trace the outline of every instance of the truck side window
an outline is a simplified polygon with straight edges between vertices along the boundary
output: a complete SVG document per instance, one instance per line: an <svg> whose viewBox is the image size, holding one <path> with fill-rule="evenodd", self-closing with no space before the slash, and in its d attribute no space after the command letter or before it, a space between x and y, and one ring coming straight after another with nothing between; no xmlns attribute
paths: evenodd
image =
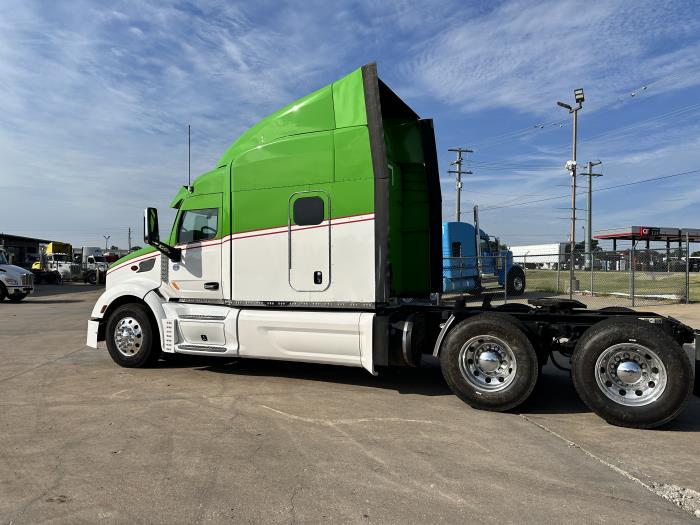
<svg viewBox="0 0 700 525"><path fill-rule="evenodd" d="M207 208L209 209L187 210L182 213L178 230L177 243L183 244L201 241L211 239L216 236L218 229L218 210L215 208Z"/></svg>
<svg viewBox="0 0 700 525"><path fill-rule="evenodd" d="M324 218L324 203L323 199L317 196L305 197L295 200L293 206L293 219L295 224L300 226L317 225L323 222Z"/></svg>
<svg viewBox="0 0 700 525"><path fill-rule="evenodd" d="M461 257L462 255L462 246L461 242L452 242L451 245L451 256L454 257Z"/></svg>

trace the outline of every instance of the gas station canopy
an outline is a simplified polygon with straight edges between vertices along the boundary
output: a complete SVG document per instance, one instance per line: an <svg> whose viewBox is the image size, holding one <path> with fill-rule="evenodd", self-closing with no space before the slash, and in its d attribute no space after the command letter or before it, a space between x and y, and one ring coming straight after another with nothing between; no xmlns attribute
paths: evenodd
<svg viewBox="0 0 700 525"><path fill-rule="evenodd" d="M603 240L611 240L615 241L622 240L639 241L637 240L650 241L677 242L685 242L686 238L690 242L700 242L700 228L678 228L662 227L640 226L630 226L626 227L597 231L593 238Z"/></svg>

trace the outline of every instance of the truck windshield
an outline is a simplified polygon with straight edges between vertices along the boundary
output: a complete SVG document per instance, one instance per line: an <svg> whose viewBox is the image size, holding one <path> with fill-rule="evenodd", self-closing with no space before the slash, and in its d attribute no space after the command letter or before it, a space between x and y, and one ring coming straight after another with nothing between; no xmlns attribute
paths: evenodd
<svg viewBox="0 0 700 525"><path fill-rule="evenodd" d="M94 256L95 263L96 262L105 262L105 258L102 256Z"/></svg>
<svg viewBox="0 0 700 525"><path fill-rule="evenodd" d="M8 264L8 260L7 259L4 251L0 251L0 264Z"/></svg>
<svg viewBox="0 0 700 525"><path fill-rule="evenodd" d="M59 262L64 262L67 260L67 256L64 254L52 254L53 260Z"/></svg>

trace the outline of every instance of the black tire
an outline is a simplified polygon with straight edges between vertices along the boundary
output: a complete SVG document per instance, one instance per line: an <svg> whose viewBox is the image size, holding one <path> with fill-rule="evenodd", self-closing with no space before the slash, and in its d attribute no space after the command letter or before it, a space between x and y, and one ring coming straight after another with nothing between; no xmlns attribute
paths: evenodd
<svg viewBox="0 0 700 525"><path fill-rule="evenodd" d="M577 392L586 405L598 415L613 425L634 428L653 428L667 423L681 413L691 393L693 378L690 360L682 348L658 327L638 319L615 317L600 322L587 330L578 342L572 357L572 379ZM665 387L659 397L643 405L630 405L613 399L604 393L604 385L599 385L596 378L599 373L596 360L607 350L615 345L626 343L645 347L658 356L666 372L666 382ZM648 376L643 377L633 386L620 385L619 393L623 395L645 395L643 390L636 388L659 387L653 381L645 383ZM619 388L611 381L609 385L613 390Z"/></svg>
<svg viewBox="0 0 700 525"><path fill-rule="evenodd" d="M27 293L16 293L12 294L8 294L7 296L10 302L17 303L18 303L27 297Z"/></svg>
<svg viewBox="0 0 700 525"><path fill-rule="evenodd" d="M0 282L0 302L2 302L5 298L7 296L7 292L5 287L4 284Z"/></svg>
<svg viewBox="0 0 700 525"><path fill-rule="evenodd" d="M514 408L522 403L529 397L536 385L539 367L537 354L521 323L513 317L503 313L488 312L462 321L448 334L440 355L442 373L448 385L455 394L466 403L475 408L493 411L505 411ZM469 366L469 355L476 356L468 351L475 345L484 345L476 338L480 336L497 338L508 346L517 366L511 368L512 377L506 377L507 386L495 391L489 390L489 386L476 384L479 369L472 373L472 380L467 377L471 374L461 369ZM469 341L475 341L470 347L463 349ZM481 373L485 381L486 376Z"/></svg>
<svg viewBox="0 0 700 525"><path fill-rule="evenodd" d="M524 293L526 285L526 281L525 274L522 268L518 267L512 267L507 274L506 286L508 295L514 296L518 296Z"/></svg>
<svg viewBox="0 0 700 525"><path fill-rule="evenodd" d="M114 362L123 367L134 368L152 366L156 364L161 354L160 342L149 311L147 307L140 304L130 303L119 307L111 314L107 322L105 337L108 351ZM115 331L120 321L131 317L135 326L140 329L140 337L134 337L134 353L128 356L119 351L115 337Z"/></svg>
<svg viewBox="0 0 700 525"><path fill-rule="evenodd" d="M89 284L93 285L97 284L97 275L95 271L90 271L86 276L86 282Z"/></svg>

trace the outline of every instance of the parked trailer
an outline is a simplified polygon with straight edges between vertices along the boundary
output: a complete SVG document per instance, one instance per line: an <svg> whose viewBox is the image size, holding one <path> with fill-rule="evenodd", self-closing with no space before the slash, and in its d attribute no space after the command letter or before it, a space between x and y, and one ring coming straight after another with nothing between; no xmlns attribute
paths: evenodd
<svg viewBox="0 0 700 525"><path fill-rule="evenodd" d="M114 362L125 367L144 367L173 354L261 358L363 367L373 375L388 367L419 365L425 353L438 357L445 378L452 391L472 407L498 412L515 408L533 392L543 366L555 352L571 359L573 382L580 396L595 412L613 424L634 427L655 427L679 415L692 391L693 367L681 344L693 341L693 330L678 321L652 313L611 310L589 311L578 301L541 300L532 304L491 307L487 299L481 308L467 308L461 300L451 307L429 300L442 289L441 196L432 120L422 119L378 78L372 63L274 113L248 130L228 149L213 170L198 177L192 186L181 188L170 205L178 211L171 233L160 240L157 209L148 207L145 214L145 248L120 259L109 269L106 290L97 301L88 324L87 344L96 348L103 339Z"/></svg>
<svg viewBox="0 0 700 525"><path fill-rule="evenodd" d="M517 246L510 247L515 262L529 269L553 269L560 268L567 264L567 259L566 250L569 243L551 243L548 244Z"/></svg>

